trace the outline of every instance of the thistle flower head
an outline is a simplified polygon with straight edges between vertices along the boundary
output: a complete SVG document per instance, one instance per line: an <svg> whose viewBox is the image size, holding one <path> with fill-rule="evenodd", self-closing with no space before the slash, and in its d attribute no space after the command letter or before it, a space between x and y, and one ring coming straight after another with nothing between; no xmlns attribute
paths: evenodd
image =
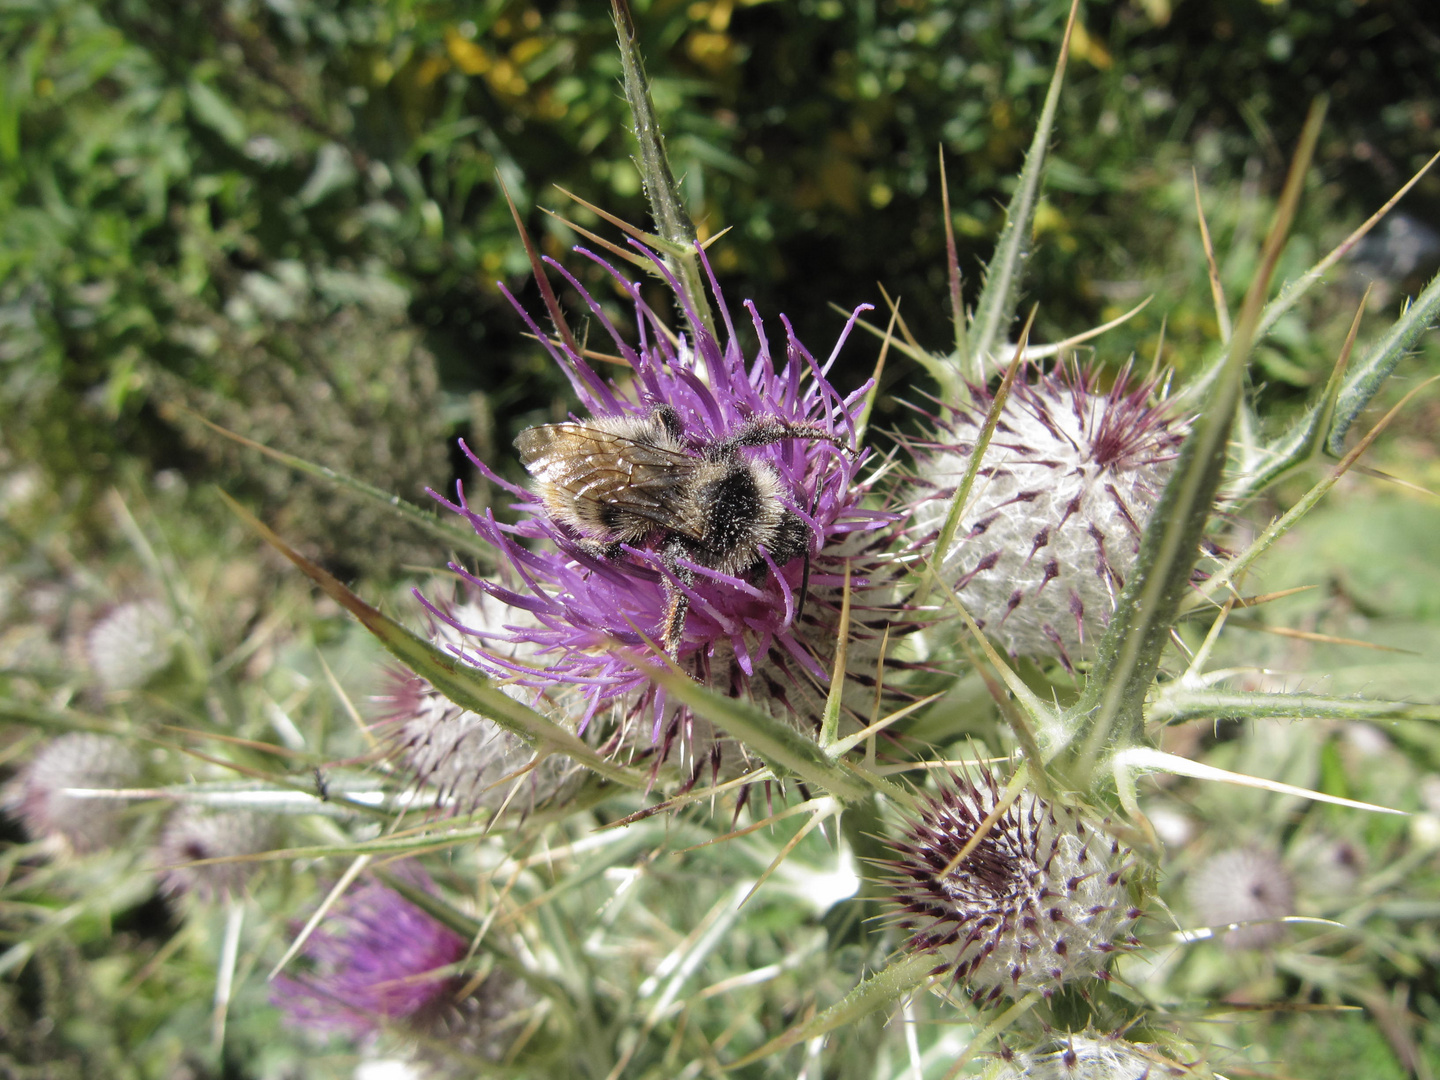
<svg viewBox="0 0 1440 1080"><path fill-rule="evenodd" d="M69 789L118 789L132 786L140 775L140 762L124 742L110 736L72 732L47 743L5 788L3 805L22 820L32 837L62 837L77 852L88 852L115 845L124 837L124 803L113 800L80 797L68 794Z"/></svg>
<svg viewBox="0 0 1440 1080"><path fill-rule="evenodd" d="M108 691L139 688L168 665L173 654L174 621L168 608L154 599L119 603L90 628L85 641L85 651L91 669L101 688Z"/></svg>
<svg viewBox="0 0 1440 1080"><path fill-rule="evenodd" d="M162 831L155 853L163 889L174 895L189 893L207 901L223 896L237 896L258 867L258 863L241 861L192 865L200 861L224 857L253 855L269 850L276 833L273 818L246 811L209 811L196 807L186 807L173 814Z"/></svg>
<svg viewBox="0 0 1440 1080"><path fill-rule="evenodd" d="M1123 371L1108 391L1100 389L1097 373L1063 365L1032 380L1017 378L1004 404L941 570L975 620L1016 655L1059 657L1067 665L1100 636L1135 561L1142 533L1172 468L1186 426L1171 410L1151 404L1153 382L1132 382ZM957 485L964 476L992 399L978 389L973 404L936 418L935 440L917 448L917 480L922 490L914 509L914 530L930 543L937 537Z"/></svg>
<svg viewBox="0 0 1440 1080"><path fill-rule="evenodd" d="M1006 1053L1000 1062L985 1074L987 1080L1166 1080L1170 1078L1211 1076L1208 1071L1180 1064L1164 1056L1153 1046L1135 1043L1114 1036L1098 1037L1076 1034L1068 1034L1051 1039L1031 1051Z"/></svg>
<svg viewBox="0 0 1440 1080"><path fill-rule="evenodd" d="M357 1037L375 1033L388 1023L399 1021L422 1025L460 985L452 975L441 970L465 958L469 944L463 937L379 882L366 882L351 891L337 903L325 921L307 940L300 957L310 966L306 975L278 977L272 984L271 1003L282 1009L288 1024L324 1034L339 1033Z"/></svg>
<svg viewBox="0 0 1440 1080"><path fill-rule="evenodd" d="M982 770L976 780L954 773L894 846L902 857L890 864L899 926L911 933L910 948L938 954L937 972L949 969L978 1002L1035 991L1048 995L1074 979L1099 975L1111 953L1132 941L1125 932L1140 912L1131 906L1127 886L1129 853L1075 809L1046 802L1026 790L994 820L968 854L956 861L1000 801L999 785L991 773Z"/></svg>
<svg viewBox="0 0 1440 1080"><path fill-rule="evenodd" d="M1187 887L1187 894L1194 912L1203 925L1219 928L1234 923L1246 923L1226 932L1223 941L1231 949L1260 949L1273 945L1283 938L1286 929L1280 919L1294 913L1294 885L1289 874L1276 854L1257 847L1237 847L1223 850L1209 857L1192 872Z"/></svg>
<svg viewBox="0 0 1440 1080"><path fill-rule="evenodd" d="M509 587L466 575L479 588L525 618L477 635L469 633L472 654L487 672L542 694L560 683L583 693L577 715L582 730L597 713L613 712L647 730L655 744L667 744L690 722L687 713L668 704L640 661L657 659L647 655L646 639L659 640L673 599L681 594L688 608L672 650L690 672L720 690L740 697L763 680L770 701L787 701L787 688L829 680L826 659L833 652L839 591L847 562L852 565L851 593L862 597L869 584L866 539L887 527L894 516L860 508L866 485L857 475L866 455L845 449L852 445L867 386L844 397L827 382L826 373L849 333L849 326L824 364L817 361L797 339L786 320L782 363L753 305L746 304L759 345L754 357L744 356L728 309L712 280L725 339L704 331L674 338L643 299L637 286L596 255L580 252L606 268L634 303L640 340L633 347L573 277L556 267L577 289L634 374L624 382L605 381L567 344L549 340L523 310L520 313L563 370L596 430L632 432L664 417L663 437L671 461L703 463L727 446L724 459L758 466L764 502L804 525L790 527L783 542L762 545L752 566L735 566L661 551L679 529L667 526L676 508L666 503L654 536L601 553L593 538L577 534L574 522L558 521L539 494L505 482L476 459L482 473L516 497L520 520L513 526L471 509L461 493L451 507L497 550ZM757 427L824 433L826 438L784 436L726 443ZM646 248L682 308L692 308L682 287ZM779 564L764 547L790 548ZM800 617L807 568L810 599Z"/></svg>

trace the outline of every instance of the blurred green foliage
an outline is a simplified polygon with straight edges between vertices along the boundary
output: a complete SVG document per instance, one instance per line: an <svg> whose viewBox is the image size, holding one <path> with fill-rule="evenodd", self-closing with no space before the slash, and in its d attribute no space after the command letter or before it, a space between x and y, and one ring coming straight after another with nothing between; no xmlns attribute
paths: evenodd
<svg viewBox="0 0 1440 1080"><path fill-rule="evenodd" d="M218 2L178 5L132 0L8 0L0 10L0 41L12 61L0 101L0 390L26 422L5 424L6 444L63 475L103 482L121 451L189 469L184 444L155 411L181 380L199 393L235 397L232 344L193 330L197 307L253 332L245 368L267 362L303 375L305 326L347 308L406 309L439 366L425 415L455 434L498 412L497 443L552 407L560 388L495 287L498 278L535 300L495 177L502 177L554 256L577 238L535 204L596 224L551 185L644 223L607 7L599 3ZM938 346L948 339L936 150L945 150L968 295L973 295L1034 118L1066 7L1061 1L654 2L635 5L658 108L692 213L707 235L731 229L712 255L733 296L789 313L802 339L821 351L840 326L828 303L876 302L882 281L921 341ZM1437 146L1440 94L1431 78L1438 19L1421 0L1300 6L1204 0L1093 5L1064 102L1031 278L1045 337L1065 336L1158 291L1160 300L1108 346L1117 356L1155 345L1165 316L1173 361L1192 362L1213 322L1193 222L1188 166L1194 163L1211 198L1218 250L1245 251L1255 228L1253 197L1276 184L1308 99L1327 91L1333 102L1304 234L1335 240L1334 218L1372 209ZM1321 360L1302 342L1271 366L1283 382L1308 383ZM357 460L371 482L414 494L415 472ZM1440 181L1428 180L1409 205L1423 216L1440 204ZM383 399L386 364L379 352L360 377ZM344 454L349 421L339 418L331 456ZM856 381L871 361L851 350Z"/></svg>

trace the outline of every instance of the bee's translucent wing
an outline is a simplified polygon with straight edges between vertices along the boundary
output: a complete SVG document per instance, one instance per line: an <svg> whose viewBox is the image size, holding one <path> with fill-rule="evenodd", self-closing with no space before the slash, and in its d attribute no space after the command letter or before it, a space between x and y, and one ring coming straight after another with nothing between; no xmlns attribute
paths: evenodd
<svg viewBox="0 0 1440 1080"><path fill-rule="evenodd" d="M575 423L536 426L522 431L515 441L525 468L546 489L547 503L559 496L568 501L568 522L596 535L630 540L656 528L700 539L701 524L683 511L688 504L687 487L700 461L685 454L597 427Z"/></svg>

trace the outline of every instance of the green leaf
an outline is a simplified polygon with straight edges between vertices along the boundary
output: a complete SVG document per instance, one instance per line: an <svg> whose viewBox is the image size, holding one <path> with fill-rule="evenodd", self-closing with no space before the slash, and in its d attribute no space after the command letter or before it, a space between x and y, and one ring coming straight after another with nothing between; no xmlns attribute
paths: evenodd
<svg viewBox="0 0 1440 1080"><path fill-rule="evenodd" d="M334 142L324 144L319 151L311 174L295 197L302 207L313 207L332 194L352 184L358 176L349 151L339 144Z"/></svg>
<svg viewBox="0 0 1440 1080"><path fill-rule="evenodd" d="M1179 607L1188 590L1199 547L1226 464L1228 436L1239 405L1244 373L1271 280L1293 218L1323 120L1324 102L1315 103L1308 118L1262 251L1261 265L1245 297L1225 365L1212 392L1208 409L1199 417L1182 447L1174 472L1146 526L1135 568L1119 599L1108 630L1097 647L1096 660L1080 698L1065 715L1065 724L1074 735L1064 753L1064 773L1077 790L1087 790L1100 756L1106 751L1143 743L1144 706Z"/></svg>
<svg viewBox="0 0 1440 1080"><path fill-rule="evenodd" d="M180 405L166 404L163 409L188 416L217 433L300 472L329 482L391 512L401 519L423 530L455 550L462 550L480 559L485 566L493 563L494 551L471 531L448 524L434 513L356 478L304 459L272 448L231 431Z"/></svg>
<svg viewBox="0 0 1440 1080"><path fill-rule="evenodd" d="M1326 274L1359 243L1424 176L1440 159L1437 152L1382 207L1335 248L1296 280L1289 283L1263 309L1255 335L1256 340L1262 340L1314 285L1325 279ZM1204 371L1185 385L1173 399L1178 406L1187 407L1202 401L1228 358L1227 349L1208 363Z"/></svg>
<svg viewBox="0 0 1440 1080"><path fill-rule="evenodd" d="M739 1068L800 1043L826 1034L842 1026L854 1023L868 1015L895 1002L920 984L937 965L937 959L932 953L909 954L861 982L840 1002L804 1023L789 1030L733 1064L730 1068Z"/></svg>
<svg viewBox="0 0 1440 1080"><path fill-rule="evenodd" d="M1199 719L1219 721L1274 718L1295 719L1413 719L1440 720L1440 706L1358 698L1330 697L1297 693L1252 693L1186 689L1180 683L1172 683L1162 689L1148 711L1150 722L1173 724Z"/></svg>
<svg viewBox="0 0 1440 1080"><path fill-rule="evenodd" d="M1282 476L1313 459L1323 443L1324 451L1338 458L1344 451L1345 439L1358 414L1365 409L1401 359L1440 318L1440 276L1435 278L1359 362L1351 366L1332 392L1326 394L1283 434L1256 452L1264 467L1244 477L1226 493L1230 500L1238 503L1266 488Z"/></svg>
<svg viewBox="0 0 1440 1080"><path fill-rule="evenodd" d="M830 761L816 743L790 726L747 702L716 693L677 671L656 668L649 673L670 694L692 709L696 715L716 725L743 743L747 749L763 758L779 776L793 775L824 790L847 803L869 798L877 788L905 797L894 785Z"/></svg>
<svg viewBox="0 0 1440 1080"><path fill-rule="evenodd" d="M212 130L234 148L243 147L247 137L246 127L241 117L209 86L197 80L191 80L187 86L189 106L197 121Z"/></svg>
<svg viewBox="0 0 1440 1080"><path fill-rule="evenodd" d="M1408 305L1405 311L1382 340L1375 345L1350 372L1342 385L1335 407L1334 418L1327 445L1329 452L1337 456L1343 452L1346 434L1360 412L1366 407L1403 356L1413 347L1421 335L1435 326L1440 317L1440 275L1437 275L1414 302Z"/></svg>
<svg viewBox="0 0 1440 1080"><path fill-rule="evenodd" d="M352 614L394 656L457 705L485 717L517 735L540 752L558 752L612 780L641 790L649 786L645 774L611 762L564 728L497 689L490 679L452 654L444 652L368 604L322 568L288 546L281 538L222 491L220 496L237 516L320 586L324 592Z"/></svg>

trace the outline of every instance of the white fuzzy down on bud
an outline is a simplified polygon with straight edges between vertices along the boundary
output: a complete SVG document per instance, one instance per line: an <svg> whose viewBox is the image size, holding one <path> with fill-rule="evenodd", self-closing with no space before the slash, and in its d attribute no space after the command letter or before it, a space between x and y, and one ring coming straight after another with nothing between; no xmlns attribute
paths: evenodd
<svg viewBox="0 0 1440 1080"><path fill-rule="evenodd" d="M1064 369L1031 383L1017 382L1006 401L942 565L944 576L969 612L1014 655L1058 657L1068 665L1102 634L1138 555L1141 536L1172 469L1184 426L1166 410L1148 405L1149 386L1126 389L1123 377L1110 392L1097 392L1090 376ZM949 509L951 497L965 474L989 403L983 398L971 409L950 413L929 448L917 448L917 480L929 492L915 505L915 533L936 539Z"/></svg>

